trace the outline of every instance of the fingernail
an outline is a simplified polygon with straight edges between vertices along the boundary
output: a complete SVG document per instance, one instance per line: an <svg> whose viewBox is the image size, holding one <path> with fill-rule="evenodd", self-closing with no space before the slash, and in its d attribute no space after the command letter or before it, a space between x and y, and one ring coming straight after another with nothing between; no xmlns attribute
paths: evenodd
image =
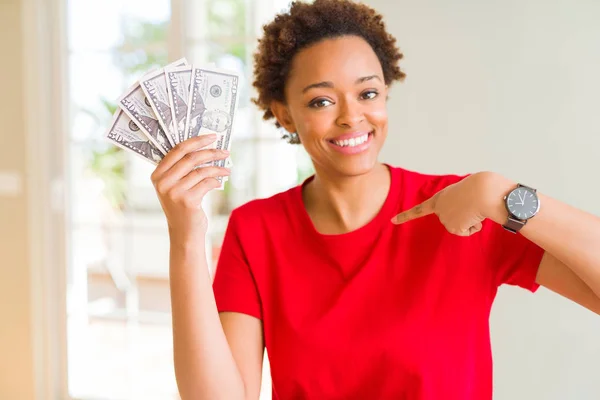
<svg viewBox="0 0 600 400"><path fill-rule="evenodd" d="M229 152L231 151L225 150L224 149L220 151L224 154L225 154L229 155L231 153Z"/></svg>

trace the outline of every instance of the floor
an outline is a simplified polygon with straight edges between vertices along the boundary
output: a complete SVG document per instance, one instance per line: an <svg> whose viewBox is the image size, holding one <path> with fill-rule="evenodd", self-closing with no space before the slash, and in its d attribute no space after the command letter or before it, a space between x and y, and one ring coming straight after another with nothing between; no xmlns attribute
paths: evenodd
<svg viewBox="0 0 600 400"><path fill-rule="evenodd" d="M170 312L170 300L168 280L163 278L143 278L138 276L136 280L135 311L140 312L138 322L127 316L128 301L126 296L116 288L110 276L105 273L89 273L86 297L88 298L87 316L81 316L86 313L72 313L68 320L69 389L71 397L79 399L110 400L179 400L174 374ZM264 364L261 400L271 399L270 371L268 362Z"/></svg>
<svg viewBox="0 0 600 400"><path fill-rule="evenodd" d="M78 321L72 318L69 322L69 389L72 397L84 399L125 400L173 400L178 399L172 360L172 340L171 327L167 325L137 324L123 321L98 320Z"/></svg>

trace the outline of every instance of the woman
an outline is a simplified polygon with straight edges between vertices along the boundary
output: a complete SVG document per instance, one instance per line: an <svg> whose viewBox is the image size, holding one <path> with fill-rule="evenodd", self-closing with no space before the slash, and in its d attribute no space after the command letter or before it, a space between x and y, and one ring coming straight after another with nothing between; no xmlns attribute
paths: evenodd
<svg viewBox="0 0 600 400"><path fill-rule="evenodd" d="M266 26L255 59L256 104L289 133L290 142L302 144L314 162L315 175L299 186L270 198L252 201L232 212L212 289L203 246L208 220L199 205L204 195L219 184L214 178L230 174L227 169L210 167L195 170L193 166L228 156L224 152L202 149L215 139L201 136L180 144L162 160L152 177L169 223L171 244L170 268L176 377L182 399L258 399L264 348L268 349L273 381L273 399L490 399L492 395L492 365L488 317L498 286L505 283L535 291L540 284L600 314L600 220L489 171L466 175L427 175L378 163L378 155L388 133L386 103L389 84L404 77L397 64L402 57L392 37L385 31L381 16L369 8L349 1L317 0L312 4L293 3L290 10Z"/></svg>

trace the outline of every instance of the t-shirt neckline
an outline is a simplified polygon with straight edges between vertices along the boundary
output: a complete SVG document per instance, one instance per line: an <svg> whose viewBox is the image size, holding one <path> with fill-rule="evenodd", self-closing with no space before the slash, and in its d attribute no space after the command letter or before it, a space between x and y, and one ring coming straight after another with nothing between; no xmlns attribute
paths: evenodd
<svg viewBox="0 0 600 400"><path fill-rule="evenodd" d="M390 219L399 199L399 182L398 170L386 163L382 163L387 167L390 174L390 184L386 198L381 208L375 217L370 221L361 227L349 232L338 234L323 234L317 230L304 204L302 193L303 189L308 183L314 179L314 175L305 179L302 184L298 185L293 192L293 196L295 203L299 209L299 215L301 220L301 224L307 229L310 235L328 241L333 241L348 240L370 234L377 230L383 223L387 223L391 224Z"/></svg>

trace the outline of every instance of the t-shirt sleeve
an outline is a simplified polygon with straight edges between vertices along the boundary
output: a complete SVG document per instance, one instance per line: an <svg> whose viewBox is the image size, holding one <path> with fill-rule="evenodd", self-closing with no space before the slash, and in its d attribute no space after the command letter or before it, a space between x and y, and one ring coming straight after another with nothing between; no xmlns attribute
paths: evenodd
<svg viewBox="0 0 600 400"><path fill-rule="evenodd" d="M225 235L216 269L213 285L213 290L216 302L217 308L219 312L237 312L246 314L260 319L262 318L261 305L256 283L243 248L240 238L239 223L235 210L231 215Z"/></svg>
<svg viewBox="0 0 600 400"><path fill-rule="evenodd" d="M536 283L536 277L542 257L544 253L544 249L529 240L520 233L515 234L506 230L500 225L490 220L483 221L483 228L480 234L483 241L482 246L484 258L492 272L497 286L507 284L521 287L534 293L539 288L539 284Z"/></svg>

